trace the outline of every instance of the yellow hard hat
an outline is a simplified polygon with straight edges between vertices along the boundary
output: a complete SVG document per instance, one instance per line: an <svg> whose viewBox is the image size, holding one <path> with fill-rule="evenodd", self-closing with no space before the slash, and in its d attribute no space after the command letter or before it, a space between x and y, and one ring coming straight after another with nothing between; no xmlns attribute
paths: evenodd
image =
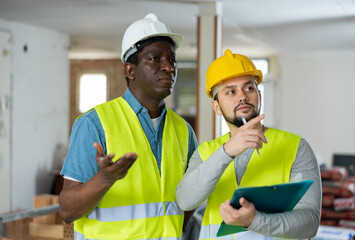
<svg viewBox="0 0 355 240"><path fill-rule="evenodd" d="M239 54L233 54L228 48L224 53L224 55L218 58L212 62L207 71L206 76L206 92L209 97L213 99L212 92L212 88L217 84L225 80L235 77L248 75L255 76L257 80L257 84L260 84L262 82L263 76L261 71L256 69L256 68L252 61L247 57L243 55Z"/></svg>

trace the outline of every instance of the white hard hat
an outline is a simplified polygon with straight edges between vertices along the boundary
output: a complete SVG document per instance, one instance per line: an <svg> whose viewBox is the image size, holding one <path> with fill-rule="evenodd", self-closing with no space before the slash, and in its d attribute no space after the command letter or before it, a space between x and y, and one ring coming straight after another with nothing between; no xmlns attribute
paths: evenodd
<svg viewBox="0 0 355 240"><path fill-rule="evenodd" d="M132 23L126 30L124 34L122 42L122 46L121 59L123 63L126 62L127 58L131 55L137 51L136 44L138 42L152 37L165 36L171 38L175 45L175 50L179 47L183 40L183 36L176 33L172 33L170 29L163 23L159 21L155 14L150 13L143 18Z"/></svg>

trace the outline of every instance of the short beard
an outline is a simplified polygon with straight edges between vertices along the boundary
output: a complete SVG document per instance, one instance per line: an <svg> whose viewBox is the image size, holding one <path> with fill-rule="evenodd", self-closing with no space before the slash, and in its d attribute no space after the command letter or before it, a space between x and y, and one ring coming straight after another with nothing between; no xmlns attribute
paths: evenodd
<svg viewBox="0 0 355 240"><path fill-rule="evenodd" d="M223 116L226 121L227 122L239 128L240 127L244 124L241 118L236 116L236 114L237 108L242 104L240 104L234 108L234 116L231 118L227 117L225 113L223 111L221 107L220 109L221 111ZM256 112L254 106L250 104L246 103L242 103L253 107L253 111L250 117L246 118L246 121L248 121L258 116L259 114L259 112Z"/></svg>

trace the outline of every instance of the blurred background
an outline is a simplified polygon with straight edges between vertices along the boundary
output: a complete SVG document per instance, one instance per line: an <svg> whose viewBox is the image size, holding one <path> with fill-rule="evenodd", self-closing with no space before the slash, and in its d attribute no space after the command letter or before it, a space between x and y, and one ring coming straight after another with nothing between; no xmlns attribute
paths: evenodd
<svg viewBox="0 0 355 240"><path fill-rule="evenodd" d="M120 96L126 88L120 57L122 36L126 28L134 21L142 18L149 13L154 13L175 32L185 35L184 42L177 51L178 79L173 93L166 101L168 106L183 116L194 127L200 143L218 136L227 131L223 119L216 118L212 112L211 101L205 94L204 81L208 65L226 49L249 56L264 73L265 78L261 87L265 125L299 134L308 140L316 153L320 165L332 166L336 155L354 162L355 149L354 138L355 100L354 96L355 84L355 0L260 0L182 1L62 0L0 0L0 213L32 208L34 195L58 192L58 172L65 159L72 124L77 116L97 104Z"/></svg>

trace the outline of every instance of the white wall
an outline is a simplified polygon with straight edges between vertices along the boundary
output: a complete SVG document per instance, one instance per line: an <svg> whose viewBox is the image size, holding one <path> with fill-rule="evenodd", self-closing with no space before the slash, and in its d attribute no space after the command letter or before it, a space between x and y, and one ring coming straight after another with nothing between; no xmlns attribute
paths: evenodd
<svg viewBox="0 0 355 240"><path fill-rule="evenodd" d="M11 92L11 34L5 28L0 28L0 48L1 52L0 57L0 180L1 186L0 209L0 213L10 209L11 207L11 200L10 196L11 190L10 183L11 185L10 178L11 174L10 173L10 161L11 155L10 146L11 142L10 139L11 131L10 127L11 117L11 108L10 106ZM1 27L1 21L0 24Z"/></svg>
<svg viewBox="0 0 355 240"><path fill-rule="evenodd" d="M12 134L11 145L12 156L11 163L12 167L11 174L11 192L12 206L10 210L33 208L33 198L36 194L47 193L51 190L54 177L53 171L62 163L63 157L58 152L68 144L69 123L69 61L68 56L69 36L59 32L15 22L11 22L9 26L13 36L12 69ZM2 187L0 184L0 193Z"/></svg>
<svg viewBox="0 0 355 240"><path fill-rule="evenodd" d="M275 104L275 111L280 111L280 124L279 128L293 132L304 137L310 142L318 157L319 162L331 167L332 161L332 157L334 153L355 154L355 126L354 122L355 116L355 77L354 73L355 67L355 50L353 51L344 51L315 53L309 54L285 55L279 56L281 78L278 84L280 84L277 94L281 94L280 101Z"/></svg>

